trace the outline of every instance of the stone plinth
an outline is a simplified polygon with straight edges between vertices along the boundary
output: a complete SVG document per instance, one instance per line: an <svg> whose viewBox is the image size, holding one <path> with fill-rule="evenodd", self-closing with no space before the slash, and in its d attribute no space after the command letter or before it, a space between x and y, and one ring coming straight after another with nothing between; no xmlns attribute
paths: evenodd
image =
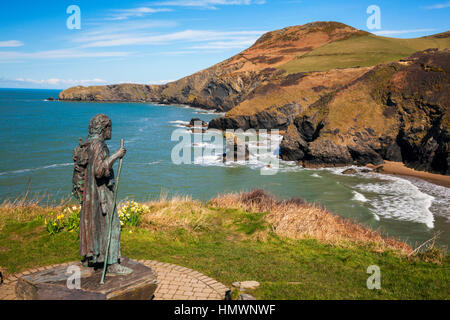
<svg viewBox="0 0 450 320"><path fill-rule="evenodd" d="M15 287L15 291L17 298L25 300L149 300L153 298L157 285L157 280L156 275L152 269L136 261L126 258L121 258L121 264L134 270L134 272L128 275L120 275L108 274L106 275L104 284L100 284L102 269L95 270L92 268L83 267L80 262L69 265L58 266L48 269L23 276L19 278ZM73 276L73 269L80 270L81 275L80 284L80 289L70 289L68 285L68 278ZM75 281L69 281L69 284L75 285ZM79 269L73 267L69 269L72 266L78 267Z"/></svg>

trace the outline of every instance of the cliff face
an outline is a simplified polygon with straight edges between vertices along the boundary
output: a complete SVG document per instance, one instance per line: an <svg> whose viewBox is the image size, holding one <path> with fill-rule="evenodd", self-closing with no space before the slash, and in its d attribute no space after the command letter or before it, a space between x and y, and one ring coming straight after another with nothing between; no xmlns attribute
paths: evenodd
<svg viewBox="0 0 450 320"><path fill-rule="evenodd" d="M448 50L430 49L413 55L398 62L378 66L350 84L321 98L306 111L298 115L289 127L281 145L282 159L300 161L305 166L327 166L356 164L363 165L370 163L379 165L383 160L402 161L411 168L444 174L450 174L450 160L449 156L450 140L449 130L450 54Z"/></svg>
<svg viewBox="0 0 450 320"><path fill-rule="evenodd" d="M292 124L295 118L303 109L299 104L291 103L292 104L287 104L280 107L272 107L251 115L241 115L233 117L223 117L214 119L210 121L209 126L210 129L218 129L220 130L224 128L229 129L241 129L245 130L250 129L275 129L286 130L289 125Z"/></svg>
<svg viewBox="0 0 450 320"><path fill-rule="evenodd" d="M134 84L118 84L120 85L97 86L84 87L82 86L73 87L62 91L59 95L59 100L84 101L124 101L122 102L131 101L151 101L156 102L161 99L161 86L157 86Z"/></svg>
<svg viewBox="0 0 450 320"><path fill-rule="evenodd" d="M229 68L223 65L218 65L177 81L162 85L121 84L115 85L83 87L81 86L70 88L61 92L59 96L60 100L83 101L117 101L152 102L166 104L186 104L207 109L213 109L219 111L228 111L238 104L248 92L250 92L258 85L260 80L265 75L251 71L245 71L232 74L226 74L236 68L234 65Z"/></svg>
<svg viewBox="0 0 450 320"><path fill-rule="evenodd" d="M237 55L218 64L187 77L161 86L130 84L71 88L60 92L60 100L91 101L132 101L171 104L183 104L226 112L225 116L211 121L208 127L219 129L280 129L286 132L281 146L282 159L298 161L305 166L331 166L368 163L379 164L385 160L402 161L412 168L440 173L449 174L449 121L448 117L449 63L450 32L414 39L396 39L376 36L336 22L316 22L300 26L290 27L265 34L253 46ZM419 51L428 48L439 48L434 50Z"/></svg>

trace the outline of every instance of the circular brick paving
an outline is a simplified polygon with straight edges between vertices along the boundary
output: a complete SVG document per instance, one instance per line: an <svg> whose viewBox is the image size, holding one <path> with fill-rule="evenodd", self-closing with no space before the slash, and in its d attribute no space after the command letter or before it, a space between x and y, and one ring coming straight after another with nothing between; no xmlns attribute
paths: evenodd
<svg viewBox="0 0 450 320"><path fill-rule="evenodd" d="M226 286L212 278L206 276L194 270L172 264L149 260L136 260L153 269L157 273L158 287L155 293L155 300L224 300L226 291L228 290ZM32 273L49 269L58 265L51 265L49 266L32 269L26 271L15 275L8 276L0 287L0 300L17 300L15 293L15 286L19 277ZM71 262L59 265L69 265L74 262Z"/></svg>

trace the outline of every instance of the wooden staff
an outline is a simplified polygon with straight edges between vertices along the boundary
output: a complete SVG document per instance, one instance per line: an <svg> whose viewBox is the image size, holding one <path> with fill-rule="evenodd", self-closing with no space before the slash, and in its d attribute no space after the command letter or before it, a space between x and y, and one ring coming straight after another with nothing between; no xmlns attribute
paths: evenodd
<svg viewBox="0 0 450 320"><path fill-rule="evenodd" d="M116 182L114 188L113 202L110 214L111 212L108 227L108 233L107 244L104 257L104 263L102 275L101 279L100 284L104 284L104 281L106 273L108 258L111 240L112 226L112 222L114 213L116 206L116 202L118 190L119 180L121 172L122 166L123 158L124 157L120 158ZM121 139L121 148L125 147L124 146L124 141L125 140Z"/></svg>

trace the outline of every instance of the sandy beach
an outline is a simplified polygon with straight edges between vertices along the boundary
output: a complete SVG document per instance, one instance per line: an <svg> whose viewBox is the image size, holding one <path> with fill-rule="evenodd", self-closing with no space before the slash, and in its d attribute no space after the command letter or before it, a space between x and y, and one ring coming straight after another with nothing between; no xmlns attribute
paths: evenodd
<svg viewBox="0 0 450 320"><path fill-rule="evenodd" d="M419 178L438 185L450 188L450 176L443 175L430 173L422 171L415 170L407 167L401 162L397 162L385 161L385 163L381 165L376 166L370 165L366 166L374 169L382 167L382 171L380 173L396 175L405 176L409 176Z"/></svg>

